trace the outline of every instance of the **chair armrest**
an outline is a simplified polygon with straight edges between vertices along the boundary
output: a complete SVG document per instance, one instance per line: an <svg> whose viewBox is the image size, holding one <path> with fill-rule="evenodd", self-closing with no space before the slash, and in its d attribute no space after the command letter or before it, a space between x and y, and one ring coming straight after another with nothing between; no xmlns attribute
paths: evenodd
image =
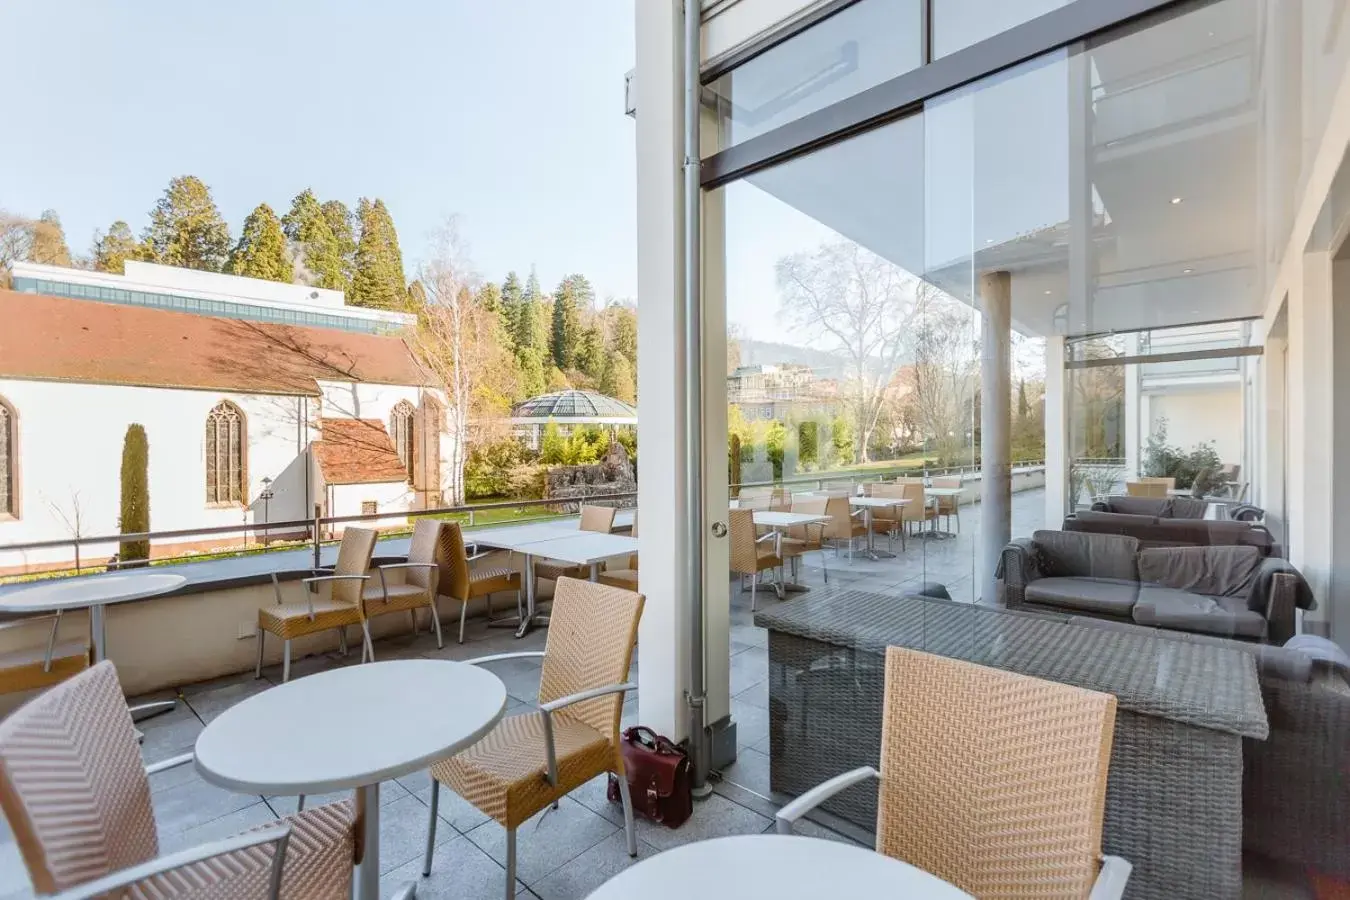
<svg viewBox="0 0 1350 900"><path fill-rule="evenodd" d="M543 658L546 654L541 651L524 651L522 652L516 652L497 654L465 660L463 662L472 665L480 665L493 662L511 659L526 658Z"/></svg>
<svg viewBox="0 0 1350 900"><path fill-rule="evenodd" d="M480 552L476 552L466 557L467 562L473 562L490 556L497 551L493 550L488 550Z"/></svg>
<svg viewBox="0 0 1350 900"><path fill-rule="evenodd" d="M1000 556L995 574L996 578L1002 578L1004 582L1005 604L1007 608L1017 608L1025 602L1025 588L1032 582L1043 576L1038 567L1035 545L1031 539L1019 538L1006 545Z"/></svg>
<svg viewBox="0 0 1350 900"><path fill-rule="evenodd" d="M766 541L775 539L778 533L775 529L761 536L756 538L755 543L758 544Z"/></svg>
<svg viewBox="0 0 1350 900"><path fill-rule="evenodd" d="M145 773L147 776L178 767L192 762L195 759L193 753L187 753L150 764L145 767Z"/></svg>
<svg viewBox="0 0 1350 900"><path fill-rule="evenodd" d="M325 575L301 579L301 584L309 584L322 582L346 580L367 580L372 576L366 575Z"/></svg>
<svg viewBox="0 0 1350 900"><path fill-rule="evenodd" d="M1126 885L1132 870L1132 864L1120 857L1112 856L1103 856L1101 869L1089 895L1088 900L1119 900L1123 897Z"/></svg>
<svg viewBox="0 0 1350 900"><path fill-rule="evenodd" d="M91 900L108 895L142 880L216 857L223 856L268 843L276 843L276 849L271 864L272 873L269 897L278 898L287 843L291 833L291 826L283 821L274 826L246 833L179 852L165 855L141 864L129 867L70 889L45 896L47 900Z"/></svg>
<svg viewBox="0 0 1350 900"><path fill-rule="evenodd" d="M1264 616L1267 621L1267 640L1274 645L1282 645L1296 634L1296 612L1298 589L1298 580L1292 573L1280 572L1272 575Z"/></svg>
<svg viewBox="0 0 1350 900"><path fill-rule="evenodd" d="M860 767L834 777L809 790L781 808L776 815L776 829L779 834L791 834L795 822L822 803L848 788L871 779L880 779L879 771L871 767Z"/></svg>
<svg viewBox="0 0 1350 900"><path fill-rule="evenodd" d="M637 689L637 684L629 683L615 684L589 689L543 704L539 708L544 728L547 772L549 783L554 786L558 784L556 750L553 732L552 713L569 705L614 693L621 693Z"/></svg>
<svg viewBox="0 0 1350 900"><path fill-rule="evenodd" d="M414 568L439 568L439 563L405 562L401 563L396 563L384 564L376 566L377 570L391 569Z"/></svg>

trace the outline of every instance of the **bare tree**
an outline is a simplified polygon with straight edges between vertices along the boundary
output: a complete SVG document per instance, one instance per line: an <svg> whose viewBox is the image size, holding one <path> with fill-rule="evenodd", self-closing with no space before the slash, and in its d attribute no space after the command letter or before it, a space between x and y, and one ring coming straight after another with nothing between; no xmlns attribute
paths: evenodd
<svg viewBox="0 0 1350 900"><path fill-rule="evenodd" d="M1071 412L1071 430L1073 453L1086 458L1120 458L1123 454L1121 427L1125 388L1125 369L1123 365L1100 364L1072 370L1068 373L1075 405ZM1120 356L1120 349L1108 339L1089 339L1078 344L1074 352L1078 359L1106 362ZM1110 426L1114 422L1117 426L1114 432Z"/></svg>
<svg viewBox="0 0 1350 900"><path fill-rule="evenodd" d="M847 240L781 258L775 268L783 311L798 330L809 337L813 346L834 351L847 359L847 372L840 391L850 412L856 437L855 454L858 461L868 461L868 448L891 383L904 353L911 320L930 293L925 284L886 260Z"/></svg>
<svg viewBox="0 0 1350 900"><path fill-rule="evenodd" d="M912 389L908 396L910 416L921 434L932 440L940 461L950 464L958 457L964 437L973 425L973 406L978 382L979 360L979 342L972 311L955 300L932 298L916 321L915 359Z"/></svg>
<svg viewBox="0 0 1350 900"><path fill-rule="evenodd" d="M0 209L0 288L8 287L10 282L9 270L13 263L27 259L33 241L34 229L32 221Z"/></svg>
<svg viewBox="0 0 1350 900"><path fill-rule="evenodd" d="M75 570L78 574L81 569L81 548L80 541L84 535L83 520L83 510L79 490L72 487L70 491L70 508L68 513L60 504L48 499L46 503L55 516L59 518L67 531L72 537L73 541Z"/></svg>
<svg viewBox="0 0 1350 900"><path fill-rule="evenodd" d="M498 313L480 308L474 299L477 281L452 218L436 236L429 261L421 267L420 279L427 293L427 303L417 314L418 321L407 336L408 346L430 382L444 391L446 402L446 422L450 440L447 478L443 482L443 495L448 506L464 503L464 467L478 422L489 429L513 394L514 360L496 331L501 328Z"/></svg>

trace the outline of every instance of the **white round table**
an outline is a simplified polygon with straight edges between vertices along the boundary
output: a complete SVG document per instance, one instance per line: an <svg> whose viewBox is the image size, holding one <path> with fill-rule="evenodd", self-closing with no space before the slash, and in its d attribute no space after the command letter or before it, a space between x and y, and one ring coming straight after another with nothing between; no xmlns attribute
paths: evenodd
<svg viewBox="0 0 1350 900"><path fill-rule="evenodd" d="M357 788L364 811L364 858L356 873L356 900L376 900L379 896L379 783L420 770L477 742L500 720L506 704L506 688L498 677L486 669L459 662L417 659L348 666L297 679L245 699L218 716L199 734L194 751L196 768L207 782L240 793L270 795L318 794Z"/></svg>
<svg viewBox="0 0 1350 900"><path fill-rule="evenodd" d="M685 900L689 897L723 898L771 897L775 900L820 900L832 897L888 897L906 900L971 900L971 896L933 875L906 863L854 845L800 836L755 835L720 838L692 843L655 855L621 872L590 895L591 900Z"/></svg>
<svg viewBox="0 0 1350 900"><path fill-rule="evenodd" d="M90 609L90 623L94 662L99 662L106 658L106 627L104 609L107 605L139 600L171 592L186 583L186 577L177 574L142 571L46 581L28 587L0 594L0 613L54 612L86 608Z"/></svg>

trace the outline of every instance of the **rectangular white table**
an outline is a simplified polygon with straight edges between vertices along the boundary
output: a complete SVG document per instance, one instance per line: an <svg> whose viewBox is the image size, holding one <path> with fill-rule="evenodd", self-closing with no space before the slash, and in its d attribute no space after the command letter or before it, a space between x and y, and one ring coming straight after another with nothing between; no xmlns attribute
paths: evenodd
<svg viewBox="0 0 1350 900"><path fill-rule="evenodd" d="M523 557L526 610L524 617L519 619L516 635L522 638L534 625L547 625L547 617L537 615L534 571L535 558L555 559L574 565L585 565L591 568L591 580L597 580L599 562L609 558L638 552L638 540L629 536L582 531L576 526L545 523L500 527L468 535L468 543L520 553ZM517 623L514 618L501 621L503 625Z"/></svg>
<svg viewBox="0 0 1350 900"><path fill-rule="evenodd" d="M882 557L892 558L896 555L889 551L883 551L875 548L874 536L872 526L874 509L882 509L903 507L913 502L907 498L869 497L851 497L849 500L850 506L864 509L864 523L867 531L866 544L866 555L871 559L876 560Z"/></svg>

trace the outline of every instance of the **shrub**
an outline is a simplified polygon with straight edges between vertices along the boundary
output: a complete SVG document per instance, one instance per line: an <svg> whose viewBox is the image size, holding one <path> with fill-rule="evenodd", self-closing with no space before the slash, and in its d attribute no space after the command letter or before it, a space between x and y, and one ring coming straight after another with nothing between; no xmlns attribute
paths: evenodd
<svg viewBox="0 0 1350 900"><path fill-rule="evenodd" d="M139 424L131 424L128 428L124 440L121 464L121 503L118 529L123 533L141 533L150 531L150 512L148 482L148 441L144 427ZM121 542L119 558L122 563L133 563L149 560L150 544L148 540Z"/></svg>
<svg viewBox="0 0 1350 900"><path fill-rule="evenodd" d="M1199 486L1204 490L1221 485L1225 479L1220 473L1221 459L1211 442L1201 442L1195 445L1189 453L1167 443L1167 419L1163 417L1156 420L1153 431L1145 442L1143 474L1149 477L1173 477L1178 489L1189 489L1194 487L1197 476L1208 469L1206 483Z"/></svg>
<svg viewBox="0 0 1350 900"><path fill-rule="evenodd" d="M469 453L464 472L465 494L467 499L481 499L508 496L514 496L510 490L513 469L530 461L530 453L520 441L512 437L475 445Z"/></svg>

